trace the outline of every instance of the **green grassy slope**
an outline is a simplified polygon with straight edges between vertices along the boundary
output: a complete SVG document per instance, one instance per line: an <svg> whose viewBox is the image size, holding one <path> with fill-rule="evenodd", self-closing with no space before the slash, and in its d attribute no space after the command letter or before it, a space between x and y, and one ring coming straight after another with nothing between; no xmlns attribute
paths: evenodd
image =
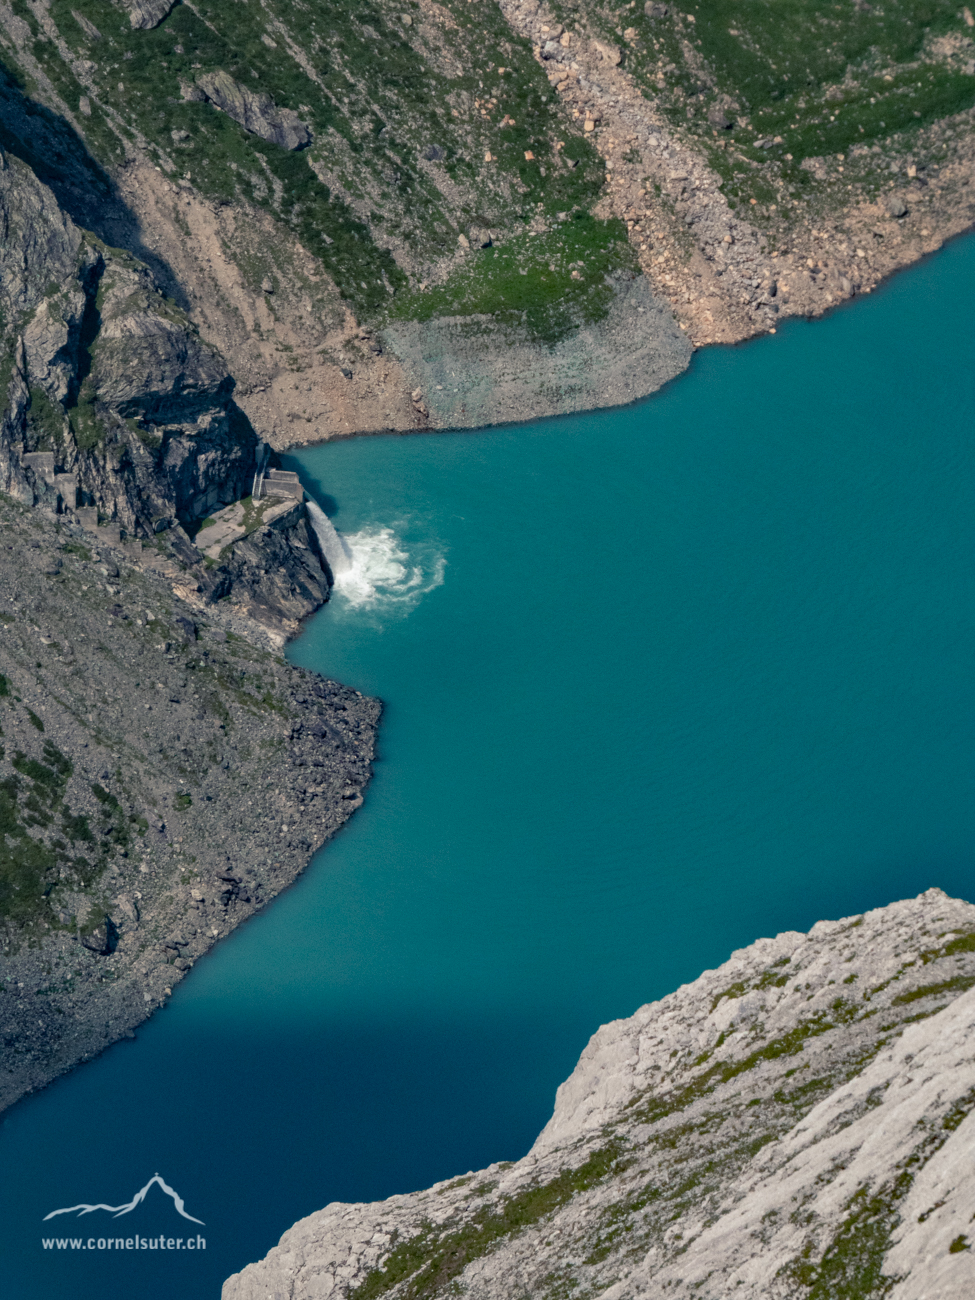
<svg viewBox="0 0 975 1300"><path fill-rule="evenodd" d="M526 44L514 36L494 3L448 0L437 22L424 24L418 3L397 10L373 2L354 7L331 0L296 5L279 0L207 0L192 7L182 3L153 31L134 30L110 0L53 0L49 12L63 45L47 36L27 0L14 0L15 11L30 26L32 52L68 106L75 109L86 90L72 70L72 60L86 60L99 101L81 121L93 154L106 166L122 161L125 137L145 142L159 167L174 179L187 178L206 196L255 204L287 223L318 258L361 317L380 319L394 297L413 285L408 299L420 316L430 308L420 289L424 270L457 253L458 237L473 226L497 228L516 235L532 221L555 222L558 213L589 212L603 186L602 166L590 143L557 129L552 91ZM299 114L314 132L310 148L292 152L249 133L209 103L186 101L180 88L217 69ZM489 310L477 275L457 309ZM615 227L601 232L598 243L620 243L616 262L625 250L625 232ZM99 33L97 38L75 18L78 13Z"/></svg>
<svg viewBox="0 0 975 1300"><path fill-rule="evenodd" d="M803 158L877 151L878 171L909 150L919 130L975 105L975 46L969 10L946 0L839 0L703 0L683 8L661 4L608 5L588 0L554 0L552 8L570 30L584 20L590 30L622 45L625 67L685 137L697 145L724 178L731 205L754 198L760 206L781 198L800 200L815 183L808 169L801 168ZM729 126L716 121L722 111Z"/></svg>

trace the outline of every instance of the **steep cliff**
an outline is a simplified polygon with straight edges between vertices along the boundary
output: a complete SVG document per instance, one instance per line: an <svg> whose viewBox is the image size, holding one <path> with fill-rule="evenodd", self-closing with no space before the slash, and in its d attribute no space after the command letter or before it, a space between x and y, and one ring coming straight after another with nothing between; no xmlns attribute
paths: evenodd
<svg viewBox="0 0 975 1300"><path fill-rule="evenodd" d="M975 139L975 49L971 11L946 0L899 0L896 5L802 1L782 11L722 2L682 9L654 0L371 0L351 8L341 0L171 3L155 0L110 0L1 0L0 140L59 163L62 202L73 191L80 224L140 257L230 363L242 408L276 447L363 430L471 424L465 387L483 422L605 405L642 395L685 366L689 347L749 337L790 316L820 314L971 226ZM618 352L619 318L635 278L654 306L626 321L631 348Z"/></svg>
<svg viewBox="0 0 975 1300"><path fill-rule="evenodd" d="M975 907L934 890L856 917L758 941L667 997L599 1030L557 1096L554 1115L526 1157L373 1205L334 1204L294 1225L267 1257L226 1281L223 1300L256 1300L279 1294L298 1300L444 1297L633 1300L662 1296L740 1296L750 1300L823 1300L827 1297L960 1300L970 1295L975 1125Z"/></svg>
<svg viewBox="0 0 975 1300"><path fill-rule="evenodd" d="M301 619L327 600L331 580L296 477L270 467L268 448L233 401L234 381L224 360L159 284L155 268L79 225L66 209L98 219L115 202L106 179L64 154L57 195L39 176L41 161L0 151L0 873L0 1109L127 1034L164 1002L196 958L285 887L358 806L369 778L378 703L289 665L275 652Z"/></svg>
<svg viewBox="0 0 975 1300"><path fill-rule="evenodd" d="M328 596L329 579L302 511L280 517L273 528L244 530L218 557L205 558L192 541L202 521L250 494L269 451L233 400L234 381L222 356L206 341L175 301L162 293L149 267L77 225L27 163L0 150L0 219L5 235L0 251L0 352L6 359L0 378L0 490L17 501L55 511L96 530L107 527L147 564L166 556L188 597L202 606L227 597L247 605L280 640Z"/></svg>

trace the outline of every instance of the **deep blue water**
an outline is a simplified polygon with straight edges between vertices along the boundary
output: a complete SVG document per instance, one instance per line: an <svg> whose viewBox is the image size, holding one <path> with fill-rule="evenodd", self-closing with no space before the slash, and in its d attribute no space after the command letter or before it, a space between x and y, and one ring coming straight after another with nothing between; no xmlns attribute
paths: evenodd
<svg viewBox="0 0 975 1300"><path fill-rule="evenodd" d="M794 323L746 348L708 351L669 389L632 408L485 432L353 440L308 451L298 460L307 484L373 566L398 545L408 576L372 606L338 595L291 648L292 657L386 700L379 760L365 807L290 892L199 964L165 1010L129 1041L12 1110L0 1125L0 1292L6 1300L214 1297L225 1274L264 1254L289 1224L329 1201L382 1197L525 1151L550 1112L554 1092L596 1026L674 988L757 937L885 903L934 885L975 898L975 416L972 379L975 240L966 240L827 321ZM125 1202L158 1169L206 1224L205 1254L43 1252L41 1215L79 1201ZM180 1233L158 1191L110 1231Z"/></svg>

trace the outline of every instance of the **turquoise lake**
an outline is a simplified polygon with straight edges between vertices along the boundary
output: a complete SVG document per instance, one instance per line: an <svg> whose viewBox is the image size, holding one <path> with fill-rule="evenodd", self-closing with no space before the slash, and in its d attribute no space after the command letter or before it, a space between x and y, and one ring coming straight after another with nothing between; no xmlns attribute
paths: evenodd
<svg viewBox="0 0 975 1300"><path fill-rule="evenodd" d="M596 1027L668 992L758 937L884 904L932 886L975 899L975 394L973 376L975 241L967 239L823 322L793 322L753 345L698 354L688 374L636 407L475 433L358 439L312 449L289 461L352 544L360 585L345 586L290 647L291 658L385 700L376 774L363 808L292 889L203 961L139 1035L11 1110L0 1124L0 1290L5 1300L215 1298L226 1274L263 1255L293 1221L332 1200L377 1199L525 1152L550 1114L555 1091ZM44 1213L79 1201L125 1202L158 1170L205 1224L205 1253L43 1251ZM58 1233L178 1232L172 1208L156 1191L126 1223L60 1222Z"/></svg>

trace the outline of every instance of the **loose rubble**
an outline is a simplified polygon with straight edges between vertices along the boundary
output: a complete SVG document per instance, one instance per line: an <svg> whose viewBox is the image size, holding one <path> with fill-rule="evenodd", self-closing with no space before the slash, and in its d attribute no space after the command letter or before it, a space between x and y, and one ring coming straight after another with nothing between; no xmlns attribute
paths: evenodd
<svg viewBox="0 0 975 1300"><path fill-rule="evenodd" d="M370 774L379 704L353 691L287 664L259 635L259 625L222 606L205 612L174 595L167 576L132 562L126 550L47 512L0 500L0 809L6 834L0 873L0 939L3 945L0 991L0 1109L136 1030L208 949L284 889L360 804Z"/></svg>

